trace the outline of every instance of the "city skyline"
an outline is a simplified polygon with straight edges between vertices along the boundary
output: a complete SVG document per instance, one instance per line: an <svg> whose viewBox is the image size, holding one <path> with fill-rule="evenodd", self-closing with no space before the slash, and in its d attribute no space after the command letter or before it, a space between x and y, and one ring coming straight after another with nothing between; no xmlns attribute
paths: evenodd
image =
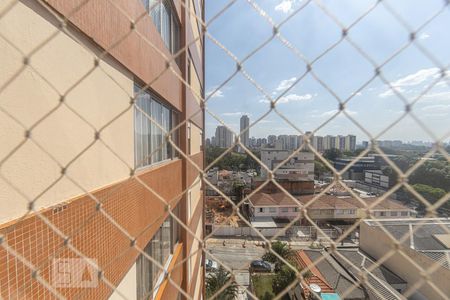
<svg viewBox="0 0 450 300"><path fill-rule="evenodd" d="M311 62L336 42L335 47L311 65L311 70L324 84L320 84L311 74L304 75L307 66L278 39L274 38L242 64L242 68L258 85L259 89L239 72L232 76L236 69L236 62L210 39L206 39L206 59L219 63L206 65L206 94L208 98L205 124L207 137L213 134L215 127L222 121L234 131L239 132L241 115L248 115L251 120L250 136L258 137L273 134L300 134L292 125L304 131L312 131L320 127L317 135L348 133L356 135L358 140L371 140L358 126L368 130L373 137L384 131L377 139L411 141L415 140L432 141L436 138L449 139L448 122L450 115L450 93L448 72L444 73L414 45L409 45L379 69L386 81L374 76L374 67L345 40L341 41L342 35L341 29L317 5L308 5L280 28L280 33ZM210 35L219 41L239 60L243 59L272 35L273 28L248 2L239 1L234 3L208 27ZM409 42L410 34L388 11L383 5L378 5L368 16L348 31L348 36L379 65L383 64L391 54ZM443 28L450 28L450 19L447 10L442 16L420 30L415 37L415 42L432 52L438 61L448 61L450 40L440 38ZM426 7L411 5L406 1L397 1L393 4L412 28L416 28L441 7L441 1L430 1ZM349 26L377 1L351 1L345 5L328 2L324 4L345 26ZM276 25L302 5L305 1L274 1L265 0L257 2L260 8L269 14ZM388 84L398 92L411 104L423 91L427 91L412 107L414 118L406 114L398 123L394 123L405 114L406 104L389 88ZM226 3L221 0L209 4L206 11L206 20L213 18ZM289 124L273 111L264 116L270 109L270 101L261 91L274 99L280 97L276 106L277 111L293 124ZM339 100L343 102L352 97L345 106L348 117L339 112ZM431 137L414 119L415 117L436 135ZM238 34L246 26L254 33L250 36ZM224 86L220 84L232 77ZM251 124L263 116L255 125ZM233 23L227 22L232 17ZM297 28L304 28L299 33ZM263 59L273 57L270 61Z"/></svg>

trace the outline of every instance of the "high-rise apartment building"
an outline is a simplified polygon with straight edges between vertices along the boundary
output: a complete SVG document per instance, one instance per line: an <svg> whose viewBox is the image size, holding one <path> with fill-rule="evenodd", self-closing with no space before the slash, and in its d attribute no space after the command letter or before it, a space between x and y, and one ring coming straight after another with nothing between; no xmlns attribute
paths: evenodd
<svg viewBox="0 0 450 300"><path fill-rule="evenodd" d="M15 118L1 115L1 148L0 155L2 178L0 182L0 299L50 299L54 298L101 299L125 297L129 299L180 299L179 287L194 299L202 299L203 274L201 245L179 222L183 223L199 238L203 237L203 207L201 178L193 162L201 169L203 162L202 144L204 117L200 100L204 92L204 46L201 32L204 1L196 0L186 2L166 0L160 2L145 0L109 1L48 0L44 1L18 1L8 6L1 4L0 77L2 110ZM59 269L60 263L66 264L75 262L88 267L87 280L99 279L90 288L80 288L77 282L70 282L72 269ZM87 259L96 266L94 275ZM183 151L190 159L185 159L176 149ZM172 57L186 46L186 51Z"/></svg>
<svg viewBox="0 0 450 300"><path fill-rule="evenodd" d="M223 148L230 148L233 142L233 133L225 126L218 126L216 127L215 138L215 146Z"/></svg>
<svg viewBox="0 0 450 300"><path fill-rule="evenodd" d="M243 115L240 119L240 136L241 142L244 146L249 147L249 136L250 128L249 130L250 121L248 116L247 115Z"/></svg>
<svg viewBox="0 0 450 300"><path fill-rule="evenodd" d="M356 136L352 135L347 135L345 138L345 148L344 146L345 151L355 151L356 147Z"/></svg>

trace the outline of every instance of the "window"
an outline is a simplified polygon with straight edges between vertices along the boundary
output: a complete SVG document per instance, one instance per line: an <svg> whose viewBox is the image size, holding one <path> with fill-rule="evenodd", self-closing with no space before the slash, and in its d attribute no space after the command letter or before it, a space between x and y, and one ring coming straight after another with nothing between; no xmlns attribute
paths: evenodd
<svg viewBox="0 0 450 300"><path fill-rule="evenodd" d="M408 216L408 212L402 211L401 214L401 216Z"/></svg>
<svg viewBox="0 0 450 300"><path fill-rule="evenodd" d="M141 90L139 86L135 85L136 100L134 113L135 125L135 164L136 168L142 167L178 156L172 149L171 144L166 141L165 132L169 132L178 122L178 117L177 113L161 103L158 99L149 93ZM178 145L178 129L172 133L172 140Z"/></svg>
<svg viewBox="0 0 450 300"><path fill-rule="evenodd" d="M259 208L259 212L263 213L264 212L264 208Z"/></svg>
<svg viewBox="0 0 450 300"><path fill-rule="evenodd" d="M161 265L165 266L169 260L179 239L179 227L176 220L175 221L170 215L163 223L150 242L145 247L143 250L146 254L154 259ZM137 287L138 299L151 299L154 292L153 288L157 288L162 278L161 279L162 270L155 264L145 256L142 253L137 260L137 274L136 278L137 282ZM178 206L172 211L177 217L179 214L179 207Z"/></svg>
<svg viewBox="0 0 450 300"><path fill-rule="evenodd" d="M296 207L292 210L295 212L298 212L298 207Z"/></svg>
<svg viewBox="0 0 450 300"><path fill-rule="evenodd" d="M386 212L380 212L380 216L386 216Z"/></svg>
<svg viewBox="0 0 450 300"><path fill-rule="evenodd" d="M270 213L274 213L278 210L276 208L270 207L269 210Z"/></svg>
<svg viewBox="0 0 450 300"><path fill-rule="evenodd" d="M145 8L151 17L153 22L158 30L165 45L173 55L179 50L179 44L180 26L178 22L174 8L169 0L141 0Z"/></svg>
<svg viewBox="0 0 450 300"><path fill-rule="evenodd" d="M290 210L288 208L282 207L281 210L281 212L287 212Z"/></svg>
<svg viewBox="0 0 450 300"><path fill-rule="evenodd" d="M396 212L391 212L390 215L392 216L396 216L399 214Z"/></svg>

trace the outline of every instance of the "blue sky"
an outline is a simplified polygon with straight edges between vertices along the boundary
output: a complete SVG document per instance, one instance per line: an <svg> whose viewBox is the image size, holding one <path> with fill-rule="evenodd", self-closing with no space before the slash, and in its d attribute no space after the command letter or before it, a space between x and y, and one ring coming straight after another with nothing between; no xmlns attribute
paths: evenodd
<svg viewBox="0 0 450 300"><path fill-rule="evenodd" d="M375 73L373 65L345 39L312 64L313 73L333 92L331 93L310 74L298 80L306 71L306 64L278 38L274 38L244 62L243 67L250 77L268 94L276 98L295 82L299 81L277 103L277 110L300 129L306 131L319 128L318 135L335 134L357 134L358 142L369 139L366 134L342 114L325 124L337 112L339 104L333 93L343 101L353 95L346 105L347 113L373 135L377 135L400 117L405 110L405 103L393 93L383 81L377 78L368 83ZM426 49L441 65L434 63L414 45L409 46L388 62L384 64L393 54L409 43L410 32L386 8L383 4L379 4L359 22L348 30L348 37L378 65L383 64L380 70L388 82L410 102L436 81L440 79L440 67L446 67L450 62L450 24L450 9L449 6L416 34L416 42ZM309 61L313 61L326 50L341 39L342 29L314 1L286 0L238 0L222 14L209 24L207 32L240 61L272 36L273 26L251 6L255 2L277 25L302 6L307 5L280 27L280 34ZM242 74L238 73L208 100L207 109L216 115L235 131L239 131L239 119L242 114L248 114L252 123L269 110L270 104L263 94ZM439 138L445 136L447 141L450 130L450 79L447 71L447 78L436 83L413 107L414 114ZM206 92L210 94L236 71L236 62L211 39L206 38ZM414 32L443 7L443 0L392 0L386 2L397 12ZM339 21L342 26L348 27L373 6L376 1L356 0L330 0L321 2ZM432 140L431 136L418 125L411 117L407 116L380 137L380 139L423 140ZM294 128L273 112L249 130L251 136L264 137L270 134L299 134ZM205 0L207 22L228 4L230 0ZM207 113L206 122L206 137L212 136L219 122ZM360 92L356 91L367 84Z"/></svg>

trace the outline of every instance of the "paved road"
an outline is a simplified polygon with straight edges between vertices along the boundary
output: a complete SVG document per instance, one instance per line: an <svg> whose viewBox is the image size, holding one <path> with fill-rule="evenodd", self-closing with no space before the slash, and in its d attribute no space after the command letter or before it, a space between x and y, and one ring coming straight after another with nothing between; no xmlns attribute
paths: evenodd
<svg viewBox="0 0 450 300"><path fill-rule="evenodd" d="M265 252L263 248L250 245L245 248L238 244L227 244L224 246L221 244L208 244L207 248L217 259L210 257L210 259L216 260L221 262L233 270L248 270L249 265L251 261L256 259L260 259Z"/></svg>

